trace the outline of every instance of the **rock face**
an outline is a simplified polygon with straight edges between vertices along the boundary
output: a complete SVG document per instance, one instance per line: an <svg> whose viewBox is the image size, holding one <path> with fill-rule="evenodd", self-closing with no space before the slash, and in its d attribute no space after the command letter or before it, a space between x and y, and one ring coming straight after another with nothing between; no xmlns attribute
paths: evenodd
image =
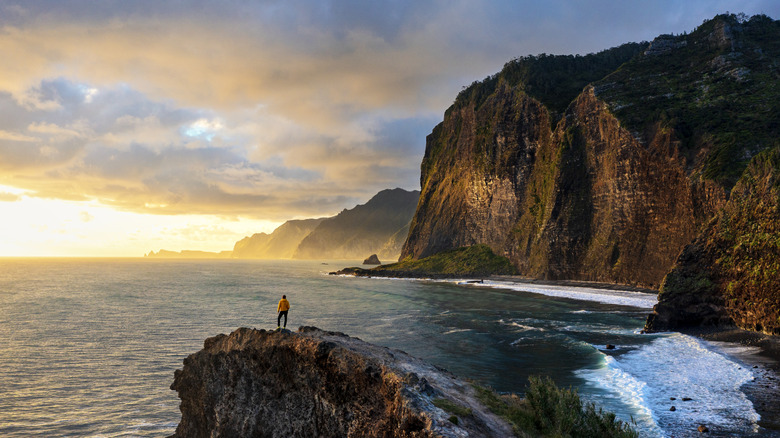
<svg viewBox="0 0 780 438"><path fill-rule="evenodd" d="M373 254L367 258L363 261L363 265L380 265L381 263L377 255Z"/></svg>
<svg viewBox="0 0 780 438"><path fill-rule="evenodd" d="M476 401L471 385L402 352L374 346L343 334L302 327L297 334L288 331L272 332L242 328L230 334L207 339L203 350L185 359L183 370L177 370L172 388L180 393L182 417L173 437L247 436L274 437L503 437L512 436L512 429ZM451 420L452 414L435 407L433 399L445 399L472 412L458 418L457 425Z"/></svg>
<svg viewBox="0 0 780 438"><path fill-rule="evenodd" d="M421 196L401 258L419 259L448 249L484 243L513 262L520 274L545 279L567 279L622 283L657 288L683 249L726 202L731 189L754 154L773 145L780 133L780 88L776 72L780 49L780 25L766 16L755 16L748 21L733 15L722 15L701 25L692 34L660 37L648 45L627 45L585 57L529 57L509 62L501 72L464 90L427 139L421 170Z"/></svg>
<svg viewBox="0 0 780 438"><path fill-rule="evenodd" d="M271 234L261 233L254 234L253 236L245 238L235 243L233 251L233 257L238 258L283 259L291 258L301 241L317 227L324 218L317 219L295 220L289 220L274 230Z"/></svg>
<svg viewBox="0 0 780 438"><path fill-rule="evenodd" d="M380 192L365 204L343 211L334 217L325 219L309 234L299 244L293 256L297 259L361 259L367 254L376 253L383 259L397 259L401 249L409 223L415 211L419 197L419 192L397 188Z"/></svg>
<svg viewBox="0 0 780 438"><path fill-rule="evenodd" d="M673 270L665 277L658 301L644 328L649 331L662 331L702 325L725 325L734 324L744 329L780 335L780 148L774 148L755 157L731 193L731 197L723 210L708 224L697 238L683 250Z"/></svg>

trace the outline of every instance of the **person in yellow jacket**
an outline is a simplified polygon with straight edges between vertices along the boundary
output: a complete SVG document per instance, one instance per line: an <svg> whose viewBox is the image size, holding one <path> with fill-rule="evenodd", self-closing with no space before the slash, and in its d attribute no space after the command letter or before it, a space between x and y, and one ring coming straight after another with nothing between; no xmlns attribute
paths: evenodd
<svg viewBox="0 0 780 438"><path fill-rule="evenodd" d="M282 299L279 301L277 310L278 312L277 325L277 329L281 328L280 324L282 316L284 316L284 328L286 328L287 319L287 315L290 308L290 302L286 299L286 295L283 295Z"/></svg>

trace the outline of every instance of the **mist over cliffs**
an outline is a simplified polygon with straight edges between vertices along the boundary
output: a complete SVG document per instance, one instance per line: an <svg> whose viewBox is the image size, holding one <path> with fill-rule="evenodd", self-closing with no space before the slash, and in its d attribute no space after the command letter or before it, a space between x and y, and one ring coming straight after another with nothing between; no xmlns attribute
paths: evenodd
<svg viewBox="0 0 780 438"><path fill-rule="evenodd" d="M351 209L345 209L336 216L325 218L287 221L276 229L271 234L259 233L236 242L233 251L233 258L283 259L287 258L304 259L363 259L372 254L377 254L381 260L397 260L406 238L410 221L415 211L419 196L419 191L408 191L397 188L380 191L365 204L358 205Z"/></svg>
<svg viewBox="0 0 780 438"><path fill-rule="evenodd" d="M421 196L401 258L419 259L452 248L486 243L496 254L508 257L522 275L545 279L571 279L621 283L658 288L683 251L725 207L735 215L743 214L726 205L737 182L760 151L779 147L780 125L780 23L765 16L748 17L725 14L705 22L689 34L660 36L650 43L633 43L585 56L530 56L509 61L500 72L463 90L428 137L421 167ZM755 222L745 218L745 233L769 233L776 243L777 231L755 230ZM719 296L728 286L712 280ZM763 191L770 198L778 194Z"/></svg>
<svg viewBox="0 0 780 438"><path fill-rule="evenodd" d="M344 210L334 217L325 219L308 235L301 241L292 257L302 259L321 258L361 259L375 253L381 259L397 259L406 237L410 220L414 213L419 199L419 192L399 189L381 191L366 203L349 210Z"/></svg>
<svg viewBox="0 0 780 438"><path fill-rule="evenodd" d="M290 220L275 229L271 234L263 233L257 233L249 237L242 239L235 243L233 250L233 257L240 258L277 259L291 258L300 242L320 224L324 218L316 219Z"/></svg>

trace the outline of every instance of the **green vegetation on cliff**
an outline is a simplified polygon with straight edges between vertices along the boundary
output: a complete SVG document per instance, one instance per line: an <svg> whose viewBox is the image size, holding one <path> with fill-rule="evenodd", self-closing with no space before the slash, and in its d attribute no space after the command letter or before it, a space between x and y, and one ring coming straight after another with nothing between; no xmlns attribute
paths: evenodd
<svg viewBox="0 0 780 438"><path fill-rule="evenodd" d="M501 72L486 78L482 81L473 83L459 93L453 105L447 112L455 110L475 102L477 109L497 88L502 81L511 87L519 86L530 96L538 100L554 113L560 115L582 90L587 85L602 78L616 70L620 65L628 61L647 47L647 43L629 43L593 54L583 55L556 55L544 54L519 57L505 64Z"/></svg>
<svg viewBox="0 0 780 438"><path fill-rule="evenodd" d="M744 329L780 335L780 146L755 156L733 189L731 198L725 207L705 228L696 240L683 251L674 268L665 278L654 314L649 317L646 329L651 330L664 330L693 325L733 323Z"/></svg>
<svg viewBox="0 0 780 438"><path fill-rule="evenodd" d="M764 15L750 17L724 14L707 21L691 33L677 36L663 35L656 38L642 56L635 57L612 74L594 84L599 98L609 103L611 111L632 131L649 140L659 126L672 128L681 146L681 151L704 178L714 180L727 189L731 188L754 155L772 144L780 134L780 89L777 85L780 78L780 23ZM700 156L700 150L709 150L706 155Z"/></svg>
<svg viewBox="0 0 780 438"><path fill-rule="evenodd" d="M407 258L397 263L382 265L372 269L348 268L336 273L363 276L408 277L484 277L492 275L511 275L516 274L516 270L508 258L495 255L487 245L476 245L442 252L419 260Z"/></svg>
<svg viewBox="0 0 780 438"><path fill-rule="evenodd" d="M517 437L555 437L588 438L592 437L615 438L631 438L639 436L628 424L616 419L615 413L605 412L591 403L583 403L576 391L569 389L561 389L549 378L531 377L524 399L513 395L501 396L489 389L475 385L479 400L492 411L512 424Z"/></svg>

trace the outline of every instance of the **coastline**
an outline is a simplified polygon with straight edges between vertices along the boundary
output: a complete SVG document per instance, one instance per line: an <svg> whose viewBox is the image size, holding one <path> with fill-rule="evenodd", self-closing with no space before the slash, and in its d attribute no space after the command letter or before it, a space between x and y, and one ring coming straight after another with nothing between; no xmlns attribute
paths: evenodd
<svg viewBox="0 0 780 438"><path fill-rule="evenodd" d="M761 418L758 424L764 429L761 436L780 437L780 376L780 338L773 336L744 330L736 328L702 328L682 331L680 332L702 339L723 350L727 354L740 360L745 366L750 367L755 376L755 380L744 385L743 390Z"/></svg>
<svg viewBox="0 0 780 438"><path fill-rule="evenodd" d="M703 327L677 331L683 334L692 336L705 341L722 353L735 359L751 369L755 377L754 381L745 384L742 389L761 418L758 424L762 429L758 436L780 438L780 403L776 403L780 395L780 338L762 333L752 332L732 327ZM567 280L543 280L513 275L489 275L485 276L463 275L421 275L413 273L390 272L373 272L361 269L359 273L339 271L340 275L350 275L383 278L387 277L424 280L461 279L468 282L496 281L529 285L588 288L612 291L624 291L657 294L658 290L637 286L589 281Z"/></svg>

